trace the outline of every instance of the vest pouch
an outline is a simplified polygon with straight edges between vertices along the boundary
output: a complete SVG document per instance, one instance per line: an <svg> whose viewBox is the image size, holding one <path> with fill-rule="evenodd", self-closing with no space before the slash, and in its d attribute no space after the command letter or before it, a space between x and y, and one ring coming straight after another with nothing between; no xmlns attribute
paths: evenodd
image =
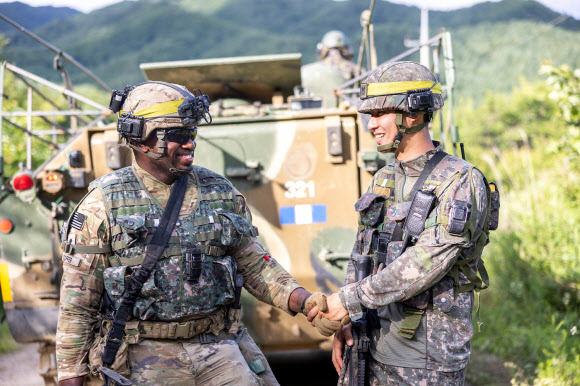
<svg viewBox="0 0 580 386"><path fill-rule="evenodd" d="M145 217L136 215L120 215L116 217L117 224L122 228L122 234L120 240L114 242L117 243L122 243L115 250L122 249L134 246L139 241L144 241L148 233L148 230L145 225Z"/></svg>
<svg viewBox="0 0 580 386"><path fill-rule="evenodd" d="M401 303L407 306L408 306L422 310L427 308L430 302L431 298L431 293L432 295L431 289L428 289L417 295L413 296L413 297L402 302Z"/></svg>
<svg viewBox="0 0 580 386"><path fill-rule="evenodd" d="M232 304L235 299L235 274L237 270L234 259L229 256L213 256L202 254L201 274L197 283L193 283L183 279L183 288L181 296L182 302L182 310L184 315L193 315L208 314L213 312L221 306L226 306Z"/></svg>
<svg viewBox="0 0 580 386"><path fill-rule="evenodd" d="M224 213L219 213L220 222L222 226L221 235L221 245L227 247L235 247L240 243L242 236L257 236L257 232L255 227L243 217L234 213L226 212Z"/></svg>
<svg viewBox="0 0 580 386"><path fill-rule="evenodd" d="M378 194L372 193L366 193L356 202L355 206L355 210L360 213L360 218L361 224L370 227L374 226L382 221L384 217L384 210L386 197Z"/></svg>
<svg viewBox="0 0 580 386"><path fill-rule="evenodd" d="M394 204L388 207L386 215L388 219L394 222L402 222L407 216L409 212L411 206L411 202L407 201L398 204Z"/></svg>
<svg viewBox="0 0 580 386"><path fill-rule="evenodd" d="M102 357L106 342L107 333L110 328L110 320L105 320L102 327L95 338L89 350L88 357L89 363L88 367L93 377L99 377L104 380L98 371L99 367L103 366ZM117 351L114 362L110 367L112 370L125 377L129 377L131 370L130 365L128 335L125 334L118 351Z"/></svg>
<svg viewBox="0 0 580 386"><path fill-rule="evenodd" d="M154 276L156 272L153 272L143 286L136 300L132 310L132 315L141 320L145 320L150 319L155 316L159 316L155 306L161 306L163 298L163 293L155 284ZM123 266L106 268L103 273L103 277L105 290L114 304L115 309L119 308L121 299L126 287L126 283L133 271L133 267Z"/></svg>
<svg viewBox="0 0 580 386"><path fill-rule="evenodd" d="M453 280L450 276L446 276L433 286L433 307L445 313L450 311L454 305L455 298L454 295L454 287Z"/></svg>
<svg viewBox="0 0 580 386"><path fill-rule="evenodd" d="M391 241L388 245L385 266L387 266L395 261L398 256L400 255L402 248L403 241Z"/></svg>
<svg viewBox="0 0 580 386"><path fill-rule="evenodd" d="M357 241L360 246L361 254L365 255L369 255L373 253L372 247L375 233L377 233L376 229L366 229L357 233Z"/></svg>

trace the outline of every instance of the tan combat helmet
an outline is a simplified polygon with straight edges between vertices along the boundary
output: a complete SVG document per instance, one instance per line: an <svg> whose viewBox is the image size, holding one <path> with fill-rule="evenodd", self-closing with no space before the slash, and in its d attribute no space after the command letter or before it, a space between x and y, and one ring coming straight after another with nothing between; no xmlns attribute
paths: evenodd
<svg viewBox="0 0 580 386"><path fill-rule="evenodd" d="M341 31L336 30L332 30L327 32L323 37L321 41L317 45L317 53L320 59L324 59L328 54L331 49L336 49L340 51L342 57L346 59L352 59L352 52L350 48L348 39L346 35Z"/></svg>
<svg viewBox="0 0 580 386"><path fill-rule="evenodd" d="M166 137L167 129L181 128L197 130L196 126L202 118L208 123L212 123L208 108L212 101L197 88L192 95L184 86L162 82L151 81L132 86L127 86L122 91L114 90L111 97L110 108L114 113L119 113L117 129L122 139L122 145L127 146L154 159L161 159L171 172L178 174L186 171L176 169L167 157L167 144ZM143 142L156 130L158 139L157 146L157 153L145 152L141 151L132 141Z"/></svg>
<svg viewBox="0 0 580 386"><path fill-rule="evenodd" d="M392 62L380 66L370 73L365 82L361 84L360 93L361 102L358 108L359 113L371 114L386 111L393 111L397 112L396 121L397 127L399 132L393 143L377 146L379 152L394 152L398 146L404 134L417 132L427 126L431 120L433 112L441 108L444 104L441 92L441 85L428 68L416 62L404 61L402 62ZM419 114L425 114L424 123L410 127L403 126L403 113L413 116Z"/></svg>

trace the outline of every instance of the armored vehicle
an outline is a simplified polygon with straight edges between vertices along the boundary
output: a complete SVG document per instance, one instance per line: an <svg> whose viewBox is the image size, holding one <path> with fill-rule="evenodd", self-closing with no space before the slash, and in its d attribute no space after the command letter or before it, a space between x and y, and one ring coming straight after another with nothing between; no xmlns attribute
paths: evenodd
<svg viewBox="0 0 580 386"><path fill-rule="evenodd" d="M335 292L342 283L346 264L355 238L357 219L352 206L368 186L373 174L389 160L376 151L375 138L367 131L365 119L356 112L358 84L366 74L331 87L337 103L328 103L302 87L301 54L275 55L141 64L145 79L183 84L190 89L201 88L212 100L213 124L200 126L195 162L226 176L244 194L253 214L254 225L258 227L262 244L309 291ZM30 91L29 106L25 111L0 111L1 118L28 116L28 128L21 128L29 138L28 158L17 173L9 177L0 175L0 281L6 317L14 339L19 342L40 342L40 371L47 384L55 383L54 343L58 310L61 263L60 232L72 209L85 193L91 180L132 163L132 153L119 146L119 138L114 120L108 125L103 119L105 106L36 76L8 63L3 63L0 84L3 88L4 73L10 71L27 84ZM243 321L263 350L330 349L330 341L318 334L303 317L291 317L248 296L243 296ZM423 44L437 44L434 66L448 69L441 76L448 99L452 98L453 80L449 33L443 32ZM67 110L47 112L32 111L32 95L43 94L33 84L58 90L70 101L78 103ZM67 136L67 142L54 141L55 153L38 168L31 169L32 137L42 141L57 133ZM56 128L50 133L37 133L31 121L51 114L75 116L78 128ZM445 123L442 115L436 121L441 128L440 139L445 139L453 128L451 109ZM391 60L399 60L415 52L417 48ZM444 51L446 63L436 61Z"/></svg>

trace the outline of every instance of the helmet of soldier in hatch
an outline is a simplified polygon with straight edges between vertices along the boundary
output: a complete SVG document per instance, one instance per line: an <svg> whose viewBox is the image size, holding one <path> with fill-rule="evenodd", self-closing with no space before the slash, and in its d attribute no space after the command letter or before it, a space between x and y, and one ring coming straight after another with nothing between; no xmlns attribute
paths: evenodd
<svg viewBox="0 0 580 386"><path fill-rule="evenodd" d="M154 82L148 82L137 85L133 88L126 89L126 96L119 113L120 117L120 124L123 119L124 114L128 116L128 121L131 122L131 118L138 120L143 120L142 128L138 131L132 130L121 130L119 124L119 130L120 134L133 139L144 141L154 130L159 129L182 127L195 127L197 120L190 120L185 123L178 110L184 101L195 97L183 86L168 83Z"/></svg>
<svg viewBox="0 0 580 386"><path fill-rule="evenodd" d="M317 52L319 57L322 58L326 57L330 49L338 49L341 53L342 56L348 59L352 58L352 52L349 46L349 42L347 36L342 32L337 30L333 30L326 33L323 37L321 41L317 45Z"/></svg>
<svg viewBox="0 0 580 386"><path fill-rule="evenodd" d="M348 39L346 35L342 32L337 30L333 30L326 33L323 37L321 43L324 46L328 48L335 48L348 47Z"/></svg>
<svg viewBox="0 0 580 386"><path fill-rule="evenodd" d="M409 106L409 103L413 103L415 99L409 97L409 91L414 90L422 90L429 89L432 94L432 98L429 109L431 112L440 109L444 103L441 94L441 87L436 78L429 69L419 63L408 61L394 62L381 65L371 72L365 81L361 86L361 102L358 108L358 112L367 114L389 110L404 112L409 114L416 113L422 113L429 112L413 109L417 106Z"/></svg>

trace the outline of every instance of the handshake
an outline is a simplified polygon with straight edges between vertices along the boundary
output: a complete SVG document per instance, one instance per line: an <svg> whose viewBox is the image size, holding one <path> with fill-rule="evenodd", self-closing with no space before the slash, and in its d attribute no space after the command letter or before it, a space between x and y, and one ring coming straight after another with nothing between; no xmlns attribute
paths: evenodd
<svg viewBox="0 0 580 386"><path fill-rule="evenodd" d="M324 294L320 292L315 292L303 301L302 312L307 318L310 323L323 335L329 337L346 325L350 323L350 318L347 311L342 305L338 293L334 293L328 297Z"/></svg>

